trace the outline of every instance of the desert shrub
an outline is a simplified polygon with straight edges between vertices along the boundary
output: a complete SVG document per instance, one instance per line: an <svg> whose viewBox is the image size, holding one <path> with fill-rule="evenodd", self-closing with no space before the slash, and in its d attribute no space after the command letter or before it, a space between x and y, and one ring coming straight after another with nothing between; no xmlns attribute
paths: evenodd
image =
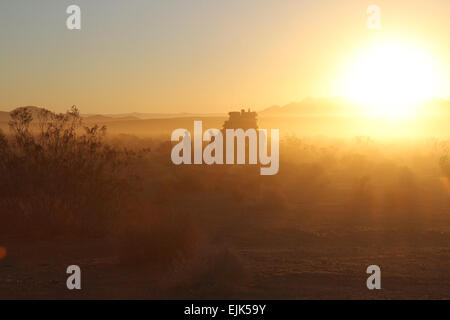
<svg viewBox="0 0 450 320"><path fill-rule="evenodd" d="M25 228L28 234L36 232L42 235L68 231L95 234L106 231L107 224L113 221L112 217L124 207L131 192L130 173L126 170L133 156L130 152L113 148L103 141L107 127L84 127L80 115L75 106L68 113L59 114L43 109L20 108L11 112L10 135L0 134L0 200L2 225L10 231L13 224L15 231Z"/></svg>
<svg viewBox="0 0 450 320"><path fill-rule="evenodd" d="M225 246L202 246L197 251L195 256L187 262L180 262L170 274L170 279L165 279L164 285L170 296L180 298L203 298L214 299L235 298L248 283L251 279L251 276L247 269L241 256L235 251Z"/></svg>
<svg viewBox="0 0 450 320"><path fill-rule="evenodd" d="M215 235L209 230L205 230L199 226L198 216L190 213L185 207L171 208L163 204L137 203L124 213L116 230L120 241L119 254L119 261L123 267L146 271L146 275L155 282L155 286L158 295L172 297L226 297L234 294L239 287L248 280L249 276L240 256L235 252L226 246L217 244L211 237Z"/></svg>
<svg viewBox="0 0 450 320"><path fill-rule="evenodd" d="M446 154L447 155L443 155L440 160L440 166L445 176L449 179L450 179L450 155Z"/></svg>
<svg viewBox="0 0 450 320"><path fill-rule="evenodd" d="M174 266L177 261L184 260L188 260L193 256L198 244L198 236L197 231L190 219L189 215L178 212L173 212L166 208L161 206L152 206L144 204L139 204L129 210L121 220L122 224L118 227L117 231L121 240L120 257L120 261L122 265L132 267L144 267L152 269L156 271L167 270Z"/></svg>

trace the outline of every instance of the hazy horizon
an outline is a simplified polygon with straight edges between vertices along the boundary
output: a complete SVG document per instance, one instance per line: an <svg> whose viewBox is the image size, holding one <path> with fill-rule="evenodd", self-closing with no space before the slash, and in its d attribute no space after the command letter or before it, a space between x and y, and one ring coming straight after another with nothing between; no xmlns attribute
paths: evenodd
<svg viewBox="0 0 450 320"><path fill-rule="evenodd" d="M231 111L237 111L250 109L259 113L266 113L272 111L273 108L277 108L278 110L295 105L299 106L304 105L309 103L316 104L319 102L334 103L339 102L342 104L348 104L348 106L356 109L361 108L360 112L364 113L362 107L342 97L306 97L300 101L292 101L285 104L275 104L259 108L248 108L248 106L242 105L231 107L222 111L212 112L191 112L188 110L183 110L171 112L145 112L134 111L133 108L129 108L128 111L112 113L108 112L103 113L89 112L84 112L84 110L80 110L83 116L121 116L137 114L146 115L144 114L152 115L173 116L186 114L187 115L219 115L226 116ZM0 112L10 112L18 108L27 107L48 109L53 112L60 112L59 110L53 109L46 106L32 105L22 105L9 108L0 106ZM440 97L433 97L421 103L424 107L434 103L448 103L450 107L450 100ZM69 105L65 110L61 110L62 113L70 109ZM450 114L450 109L448 111Z"/></svg>

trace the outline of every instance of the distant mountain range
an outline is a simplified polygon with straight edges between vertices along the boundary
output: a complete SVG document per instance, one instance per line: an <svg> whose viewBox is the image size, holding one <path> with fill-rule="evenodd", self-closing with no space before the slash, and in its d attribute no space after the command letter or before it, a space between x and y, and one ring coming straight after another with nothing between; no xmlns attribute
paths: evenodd
<svg viewBox="0 0 450 320"><path fill-rule="evenodd" d="M350 113L355 111L356 107L352 106L348 103L346 103L343 99L337 98L307 98L300 102L293 102L283 106L272 106L258 113L261 115L324 115Z"/></svg>
<svg viewBox="0 0 450 320"><path fill-rule="evenodd" d="M319 116L322 115L346 115L359 113L361 109L357 106L348 102L340 98L307 98L301 102L295 102L282 106L272 106L258 113L261 116L288 116L292 115L299 116L315 115ZM424 112L431 114L450 113L450 101L442 99L433 99L424 104Z"/></svg>
<svg viewBox="0 0 450 320"><path fill-rule="evenodd" d="M133 112L135 113L115 114L107 114L99 115L85 114L81 115L87 120L92 121L106 121L129 120L137 120L160 119L185 118L192 117L215 117L226 116L226 114L222 113L209 114L191 113L139 113Z"/></svg>
<svg viewBox="0 0 450 320"><path fill-rule="evenodd" d="M283 116L301 116L340 115L346 115L358 113L358 107L349 103L343 99L339 98L307 98L300 102L295 102L282 106L273 106L257 112L259 117ZM193 113L138 113L113 114L81 114L87 123L104 123L143 120L162 119L205 118L209 117L213 118L226 117L225 113L214 113L209 114ZM432 99L425 106L426 112L432 114L450 114L450 101L442 99ZM5 123L10 120L10 112L4 111L0 111L0 122ZM41 108L30 105L33 113L37 112ZM230 110L231 111L239 111L237 110Z"/></svg>

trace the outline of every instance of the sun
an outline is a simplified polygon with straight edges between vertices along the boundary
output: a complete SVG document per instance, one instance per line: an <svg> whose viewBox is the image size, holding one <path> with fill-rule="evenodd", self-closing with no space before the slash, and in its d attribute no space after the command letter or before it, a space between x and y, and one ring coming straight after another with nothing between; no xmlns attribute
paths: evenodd
<svg viewBox="0 0 450 320"><path fill-rule="evenodd" d="M354 103L364 108L364 112L372 116L391 117L408 117L416 114L422 102L434 97L438 88L437 77L438 70L431 54L422 47L397 40L388 42L377 43L369 47L351 59L344 78L341 82L341 94Z"/></svg>

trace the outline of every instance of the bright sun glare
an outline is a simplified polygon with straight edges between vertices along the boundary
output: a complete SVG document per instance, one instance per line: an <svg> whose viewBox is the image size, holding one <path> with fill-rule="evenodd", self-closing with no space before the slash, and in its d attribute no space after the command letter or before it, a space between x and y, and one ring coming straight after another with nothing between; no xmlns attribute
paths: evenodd
<svg viewBox="0 0 450 320"><path fill-rule="evenodd" d="M351 101L365 108L366 112L371 116L392 117L409 117L415 114L420 103L435 96L437 85L437 70L433 58L427 51L420 47L408 43L396 42L379 43L370 47L358 55L352 60L342 84L343 95Z"/></svg>

